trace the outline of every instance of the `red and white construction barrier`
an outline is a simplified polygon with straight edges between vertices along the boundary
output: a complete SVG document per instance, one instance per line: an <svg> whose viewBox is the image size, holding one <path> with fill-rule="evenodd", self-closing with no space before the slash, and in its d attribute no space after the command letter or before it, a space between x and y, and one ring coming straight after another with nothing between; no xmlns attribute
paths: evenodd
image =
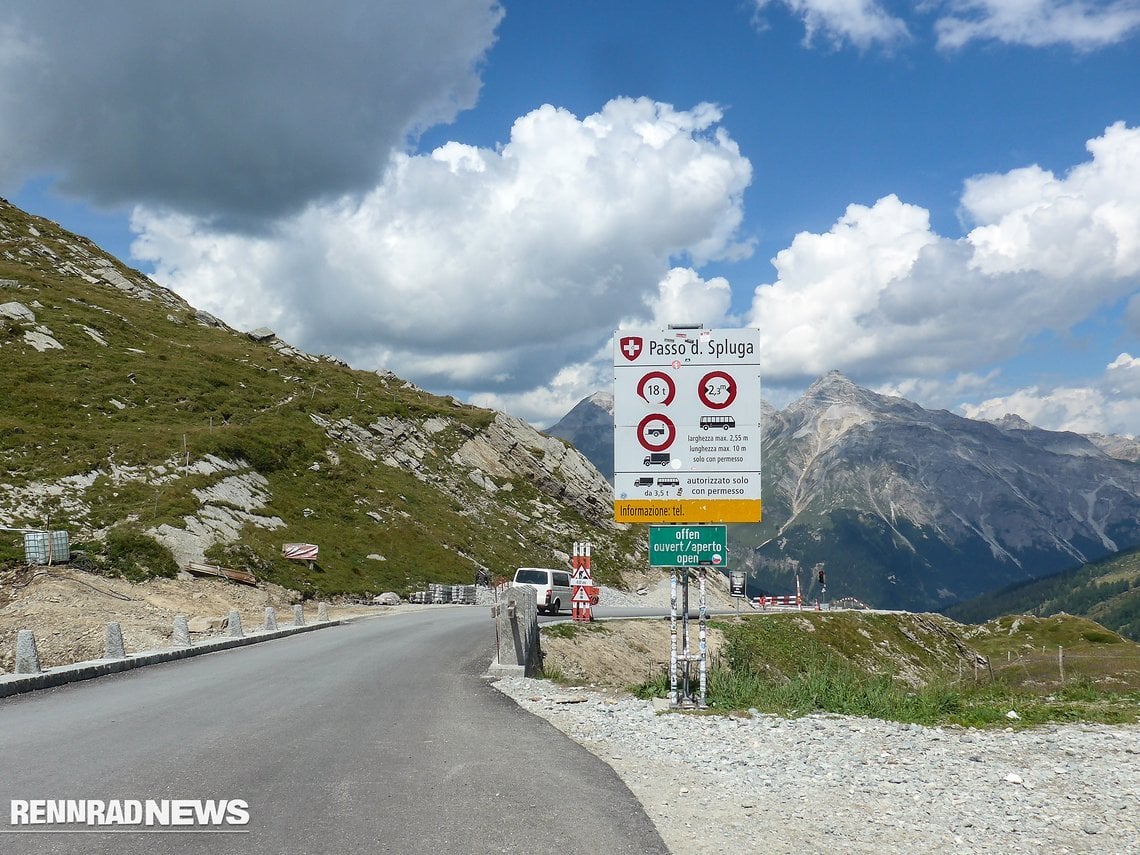
<svg viewBox="0 0 1140 855"><path fill-rule="evenodd" d="M571 585L572 592L571 603L572 620L586 622L593 620L591 607L599 602L599 588L593 585L590 567L590 556L591 546L590 542L580 543L576 542L573 547Z"/></svg>
<svg viewBox="0 0 1140 855"><path fill-rule="evenodd" d="M802 604L801 598L797 595L784 595L780 596L759 596L754 598L754 603L758 608L779 607L800 607Z"/></svg>

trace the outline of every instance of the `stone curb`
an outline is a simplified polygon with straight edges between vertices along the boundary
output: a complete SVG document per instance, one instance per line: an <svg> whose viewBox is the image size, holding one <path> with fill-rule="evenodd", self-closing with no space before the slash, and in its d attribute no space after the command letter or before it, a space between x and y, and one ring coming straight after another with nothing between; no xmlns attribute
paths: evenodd
<svg viewBox="0 0 1140 855"><path fill-rule="evenodd" d="M128 655L122 659L98 659L50 668L36 674L12 674L0 676L0 698L102 676L154 664L173 661L335 626L375 616L362 615L340 619L282 628L275 631L255 631L243 637L219 637L202 640L187 647L143 651Z"/></svg>

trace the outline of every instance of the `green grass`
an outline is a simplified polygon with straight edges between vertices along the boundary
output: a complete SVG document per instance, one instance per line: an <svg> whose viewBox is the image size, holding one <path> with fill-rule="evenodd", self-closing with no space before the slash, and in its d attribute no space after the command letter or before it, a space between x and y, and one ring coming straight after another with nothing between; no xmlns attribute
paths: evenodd
<svg viewBox="0 0 1140 855"><path fill-rule="evenodd" d="M106 537L107 568L129 580L137 582L147 578L156 577L172 578L178 573L178 568L169 549L153 538L129 528L121 528L110 531Z"/></svg>
<svg viewBox="0 0 1140 855"><path fill-rule="evenodd" d="M611 632L611 628L601 621L586 623L568 621L557 623L547 624L542 627L541 632L543 637L554 638L571 639L586 634L607 634Z"/></svg>
<svg viewBox="0 0 1140 855"><path fill-rule="evenodd" d="M707 681L707 700L712 710L726 712L752 709L787 716L825 713L875 718L927 725L956 725L974 727L1031 727L1053 722L1137 723L1140 719L1140 647L1083 619L1053 619L1040 623L1004 619L993 627L963 627L937 615L802 614L775 615L717 622L726 635L723 661L712 664ZM970 638L982 638L993 660L1006 652L1037 644L1041 637L1069 642L1072 652L1066 679L1061 681L1054 647L1052 675L1038 674L1028 678L1015 668L983 668L975 683ZM668 673L632 689L640 697L668 697ZM956 664L969 655L971 666L961 670Z"/></svg>

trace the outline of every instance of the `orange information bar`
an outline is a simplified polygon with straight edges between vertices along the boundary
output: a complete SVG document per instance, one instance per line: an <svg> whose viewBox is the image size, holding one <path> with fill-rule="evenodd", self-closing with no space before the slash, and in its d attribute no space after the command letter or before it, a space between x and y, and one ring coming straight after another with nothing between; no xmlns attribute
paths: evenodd
<svg viewBox="0 0 1140 855"><path fill-rule="evenodd" d="M672 500L658 499L631 500L623 499L614 501L614 518L617 523L648 523L661 524L684 523L756 523L761 521L762 512L761 499L676 499Z"/></svg>

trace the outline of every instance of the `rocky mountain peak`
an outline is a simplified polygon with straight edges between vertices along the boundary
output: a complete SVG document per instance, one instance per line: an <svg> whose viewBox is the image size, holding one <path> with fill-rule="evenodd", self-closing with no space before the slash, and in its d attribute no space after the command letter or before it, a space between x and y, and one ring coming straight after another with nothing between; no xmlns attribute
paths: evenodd
<svg viewBox="0 0 1140 855"><path fill-rule="evenodd" d="M571 443L607 478L613 478L613 443L614 399L611 391L599 391L581 400L558 422L545 431L548 435L559 438Z"/></svg>
<svg viewBox="0 0 1140 855"><path fill-rule="evenodd" d="M1036 427L1017 414L1012 413L1008 413L999 419L992 420L993 424L1003 430L1032 430Z"/></svg>
<svg viewBox="0 0 1140 855"><path fill-rule="evenodd" d="M798 400L790 404L782 413L784 421L797 437L811 436L818 444L826 445L855 427L874 424L885 416L890 408L889 399L858 386L838 371L831 371L812 384Z"/></svg>
<svg viewBox="0 0 1140 855"><path fill-rule="evenodd" d="M586 398L585 401L602 410L608 412L612 415L614 411L614 397L612 392L604 391L599 391Z"/></svg>

